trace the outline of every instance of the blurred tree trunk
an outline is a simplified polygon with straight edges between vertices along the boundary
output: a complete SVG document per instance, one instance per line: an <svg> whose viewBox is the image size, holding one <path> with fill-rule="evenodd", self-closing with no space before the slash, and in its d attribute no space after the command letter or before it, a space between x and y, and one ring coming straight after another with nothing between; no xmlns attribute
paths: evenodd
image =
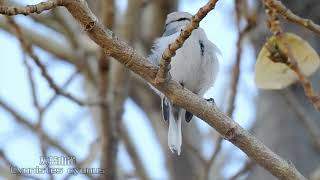
<svg viewBox="0 0 320 180"><path fill-rule="evenodd" d="M310 175L320 163L320 154L313 145L309 133L296 113L286 101L284 94L289 91L293 92L294 96L307 113L308 116L317 122L319 127L320 121L320 113L316 112L305 96L302 87L298 83L285 90L277 91L259 91L259 95L257 99L257 109L256 124L254 130L255 135L274 151L287 160L293 162L296 167L305 177L309 177ZM283 3L295 13L303 17L312 19L319 25L320 21L318 0L307 0L302 3L299 1L294 1L284 0ZM266 30L265 21L265 14L263 8L260 3L259 11L260 13L258 19L259 24L257 29L252 35L252 40L257 53L258 53L266 39L271 34ZM283 30L296 33L306 40L318 51L320 47L319 36L311 33L309 31L295 25L281 20L282 24ZM250 175L248 179L253 180L267 180L276 179L270 173L259 167L255 167ZM320 75L319 71L312 78L314 87L318 93L320 89Z"/></svg>

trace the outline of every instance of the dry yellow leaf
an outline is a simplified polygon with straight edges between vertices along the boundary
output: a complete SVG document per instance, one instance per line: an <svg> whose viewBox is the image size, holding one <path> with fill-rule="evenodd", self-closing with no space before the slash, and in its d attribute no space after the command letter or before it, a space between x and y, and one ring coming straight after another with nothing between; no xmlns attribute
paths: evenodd
<svg viewBox="0 0 320 180"><path fill-rule="evenodd" d="M309 44L309 43L302 39L298 36L292 33L285 33L278 37L272 36L268 40L259 53L255 68L255 81L258 88L265 89L282 89L287 87L293 83L298 80L296 73L289 68L286 64L278 62L273 62L269 57L270 53L266 46L269 43L276 43L282 51L285 44L289 46L293 56L297 62L299 67L304 75L309 76L314 73L318 69L320 65L320 61L319 57L317 53Z"/></svg>

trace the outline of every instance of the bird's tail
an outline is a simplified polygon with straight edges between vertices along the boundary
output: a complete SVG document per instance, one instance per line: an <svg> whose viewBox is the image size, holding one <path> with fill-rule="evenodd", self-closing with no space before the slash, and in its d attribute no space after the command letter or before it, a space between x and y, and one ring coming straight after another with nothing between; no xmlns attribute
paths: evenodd
<svg viewBox="0 0 320 180"><path fill-rule="evenodd" d="M168 137L168 145L170 149L173 153L177 153L179 156L181 152L182 138L181 125L183 116L183 112L181 108L174 106L168 99L164 97L164 99L162 101L162 106L163 116L165 120L169 120Z"/></svg>

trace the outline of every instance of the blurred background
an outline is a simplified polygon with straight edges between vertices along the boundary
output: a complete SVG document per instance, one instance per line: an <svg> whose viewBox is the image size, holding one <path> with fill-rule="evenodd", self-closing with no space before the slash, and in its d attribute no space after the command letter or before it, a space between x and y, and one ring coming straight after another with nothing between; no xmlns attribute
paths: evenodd
<svg viewBox="0 0 320 180"><path fill-rule="evenodd" d="M162 121L159 97L147 86L145 82L119 64L113 59L104 55L102 50L86 36L82 29L64 8L59 7L39 15L23 16L19 15L11 19L18 25L24 39L32 46L33 52L38 58L57 87L53 88L44 76L42 70L24 50L16 36L14 26L4 16L0 17L0 179L92 179L98 177L98 173L70 175L66 172L67 168L90 168L109 167L104 161L116 161L115 169L105 169L105 173L114 173L118 179L166 180L209 179L258 179L265 180L275 179L271 174L249 160L246 155L231 144L221 139L215 130L199 119L195 118L189 123L183 123L183 143L181 156L173 155L167 146L167 124ZM275 152L295 165L300 172L307 177L317 178L317 170L320 166L320 139L319 124L320 116L306 98L300 85L296 84L284 90L272 91L261 91L256 88L254 80L254 67L256 54L270 34L265 24L265 13L260 1L242 0L227 0L218 2L216 8L206 16L200 25L206 32L208 37L221 50L220 69L216 83L205 95L206 98L214 98L217 105L243 127L250 131ZM154 40L162 34L166 15L174 11L185 11L194 14L208 1L199 0L87 0L90 8L104 25L115 32L118 37L129 44L142 55L148 56ZM55 157L76 157L76 163L64 167L64 174L23 174L17 177L9 167L28 168L40 167L40 156ZM315 0L307 0L303 2L286 0L281 1L294 12L304 17L320 22L320 4ZM318 51L320 46L319 37L302 28L282 20L285 31L293 31L305 39ZM42 0L0 0L0 3L12 4L17 6L38 3ZM320 76L318 72L312 79L316 90L320 90ZM106 98L109 106L85 104ZM249 24L251 28L239 39L239 35ZM113 142L108 145L102 142ZM102 88L97 84L105 84Z"/></svg>

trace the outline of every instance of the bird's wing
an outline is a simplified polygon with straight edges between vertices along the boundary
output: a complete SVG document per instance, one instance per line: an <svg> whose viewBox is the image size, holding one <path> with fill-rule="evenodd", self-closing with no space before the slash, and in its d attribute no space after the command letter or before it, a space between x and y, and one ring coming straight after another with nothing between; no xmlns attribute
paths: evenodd
<svg viewBox="0 0 320 180"><path fill-rule="evenodd" d="M191 120L193 116L193 114L187 111L185 113L185 120L189 123Z"/></svg>
<svg viewBox="0 0 320 180"><path fill-rule="evenodd" d="M166 122L167 121L169 120L169 113L170 109L168 101L166 97L162 97L161 99L162 111L163 118Z"/></svg>

